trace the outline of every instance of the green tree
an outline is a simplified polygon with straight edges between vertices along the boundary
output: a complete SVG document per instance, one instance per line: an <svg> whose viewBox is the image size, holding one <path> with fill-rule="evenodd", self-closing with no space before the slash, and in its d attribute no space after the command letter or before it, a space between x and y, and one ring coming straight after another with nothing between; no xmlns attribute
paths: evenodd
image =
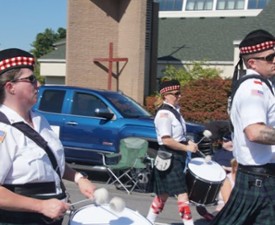
<svg viewBox="0 0 275 225"><path fill-rule="evenodd" d="M63 28L58 28L57 32L56 32L51 29L47 28L43 33L38 33L36 37L36 40L30 45L34 48L31 51L32 54L37 58L39 58L44 55L52 51L54 48L53 44L58 41L62 39L66 38L66 30Z"/></svg>
<svg viewBox="0 0 275 225"><path fill-rule="evenodd" d="M58 41L66 38L66 29L62 28L58 28L57 32L56 32L51 29L47 28L43 33L38 33L36 36L36 40L30 45L32 46L31 53L36 57L34 58L38 59L42 56L54 50L54 48L53 44ZM44 79L40 76L40 66L38 62L37 62L34 71L36 75L38 80L42 83L44 83Z"/></svg>
<svg viewBox="0 0 275 225"><path fill-rule="evenodd" d="M187 65L184 67L177 68L171 65L166 66L165 70L162 71L164 75L161 79L174 79L179 80L182 86L192 81L204 78L214 78L219 76L221 72L222 71L216 68L211 68L207 66L203 66L203 62L195 62L190 65Z"/></svg>

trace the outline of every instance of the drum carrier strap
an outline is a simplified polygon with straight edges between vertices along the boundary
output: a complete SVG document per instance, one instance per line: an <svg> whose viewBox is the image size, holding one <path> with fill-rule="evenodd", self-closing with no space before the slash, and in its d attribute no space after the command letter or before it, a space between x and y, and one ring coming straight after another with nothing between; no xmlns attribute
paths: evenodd
<svg viewBox="0 0 275 225"><path fill-rule="evenodd" d="M10 122L4 113L0 111L0 122L10 125L18 129L19 130L29 138L34 141L37 145L44 149L48 156L55 171L57 171L58 175L59 175L61 188L63 193L61 195L65 198L66 196L65 191L66 191L64 183L63 184L61 173L55 157L52 151L45 140L44 139L40 134L33 129L27 124L23 122L20 122L11 124ZM16 190L17 189L16 185L7 185L8 189L12 190ZM26 183L26 191L27 193L31 193L30 188L31 188L30 184ZM23 194L24 192L24 185L19 185L20 187L20 193ZM51 187L51 185L48 186ZM14 186L14 188L11 187Z"/></svg>

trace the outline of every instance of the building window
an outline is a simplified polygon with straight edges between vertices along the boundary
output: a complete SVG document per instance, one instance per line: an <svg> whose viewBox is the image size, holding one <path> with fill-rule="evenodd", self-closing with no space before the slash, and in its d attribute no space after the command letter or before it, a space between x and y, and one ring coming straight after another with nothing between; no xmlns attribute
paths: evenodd
<svg viewBox="0 0 275 225"><path fill-rule="evenodd" d="M159 4L159 10L162 11L182 11L183 0L158 0Z"/></svg>
<svg viewBox="0 0 275 225"><path fill-rule="evenodd" d="M239 10L244 9L244 6L245 0L217 0L217 5L216 9L219 10Z"/></svg>
<svg viewBox="0 0 275 225"><path fill-rule="evenodd" d="M262 9L268 4L270 0L249 0L248 5L248 9Z"/></svg>
<svg viewBox="0 0 275 225"><path fill-rule="evenodd" d="M186 7L186 11L207 10L212 10L213 6L213 0L187 0Z"/></svg>

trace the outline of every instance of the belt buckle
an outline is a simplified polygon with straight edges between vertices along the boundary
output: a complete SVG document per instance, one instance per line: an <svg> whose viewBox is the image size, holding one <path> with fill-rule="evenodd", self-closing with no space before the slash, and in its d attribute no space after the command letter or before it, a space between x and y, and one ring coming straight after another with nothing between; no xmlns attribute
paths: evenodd
<svg viewBox="0 0 275 225"><path fill-rule="evenodd" d="M256 179L255 182L255 186L260 188L261 186L262 188L262 180L260 179Z"/></svg>

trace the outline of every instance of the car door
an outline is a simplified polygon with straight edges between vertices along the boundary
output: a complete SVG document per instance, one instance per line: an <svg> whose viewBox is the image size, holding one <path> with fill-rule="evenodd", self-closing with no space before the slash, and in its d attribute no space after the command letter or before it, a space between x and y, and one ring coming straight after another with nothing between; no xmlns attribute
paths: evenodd
<svg viewBox="0 0 275 225"><path fill-rule="evenodd" d="M72 91L70 98L73 99L68 110L61 133L63 143L66 147L66 158L75 161L89 162L99 164L101 163L101 155L97 154L100 152L115 152L117 148L116 138L118 134L118 130L112 126L114 120L107 120L103 118L96 117L95 110L99 108L103 108L108 109L108 105L101 99L99 95L83 91Z"/></svg>

